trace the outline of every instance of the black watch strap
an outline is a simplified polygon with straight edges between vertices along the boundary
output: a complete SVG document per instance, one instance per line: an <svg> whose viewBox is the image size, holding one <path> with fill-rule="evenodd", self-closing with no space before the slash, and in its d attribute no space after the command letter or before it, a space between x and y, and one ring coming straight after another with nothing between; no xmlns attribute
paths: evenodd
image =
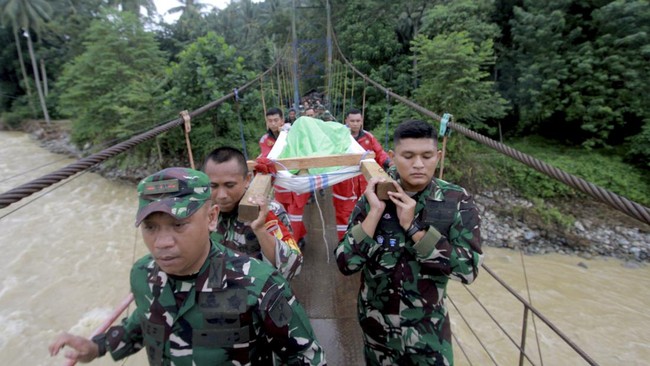
<svg viewBox="0 0 650 366"><path fill-rule="evenodd" d="M424 228L417 220L413 220L413 221L411 224L411 225L406 232L407 237L411 238L414 235L418 232L424 229Z"/></svg>
<svg viewBox="0 0 650 366"><path fill-rule="evenodd" d="M105 333L101 333L91 338L92 341L98 345L98 357L100 357L105 355L107 351L106 342L106 335Z"/></svg>

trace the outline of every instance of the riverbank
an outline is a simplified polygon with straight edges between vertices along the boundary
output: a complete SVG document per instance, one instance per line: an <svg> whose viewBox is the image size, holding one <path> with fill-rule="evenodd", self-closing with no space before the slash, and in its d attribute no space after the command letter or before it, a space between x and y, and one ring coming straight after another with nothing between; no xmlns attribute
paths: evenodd
<svg viewBox="0 0 650 366"><path fill-rule="evenodd" d="M612 257L624 260L627 267L634 267L650 262L650 227L624 214L601 203L588 200L567 202L562 207L548 203L544 209L561 211L576 218L569 227L559 228L554 224L546 223L541 220L532 202L521 198L509 190L490 192L484 192L474 195L482 216L482 235L484 245L522 250L528 254L536 254L555 253L575 255L585 259L597 257ZM580 264L586 266L585 261Z"/></svg>
<svg viewBox="0 0 650 366"><path fill-rule="evenodd" d="M550 253L558 253L578 256L586 260L596 257L611 257L623 260L628 267L635 267L650 262L650 226L642 223L602 203L589 200L567 202L543 203L544 207L536 207L536 203L521 198L515 192L507 190L474 193L475 199L482 216L482 235L484 245L521 250L530 255ZM83 153L71 144L66 128L60 129L58 133L33 122L27 130L34 139L38 140L41 146L52 152L79 158ZM100 167L95 170L107 178L134 181L133 176L138 172L126 172L113 168ZM576 219L564 226L546 220L539 212L556 211ZM581 261L581 266L588 266L585 261Z"/></svg>

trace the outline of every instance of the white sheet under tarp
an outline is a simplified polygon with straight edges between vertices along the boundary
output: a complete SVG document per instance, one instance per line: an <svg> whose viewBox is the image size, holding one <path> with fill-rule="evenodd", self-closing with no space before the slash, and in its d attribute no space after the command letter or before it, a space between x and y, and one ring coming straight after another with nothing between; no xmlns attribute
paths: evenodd
<svg viewBox="0 0 650 366"><path fill-rule="evenodd" d="M278 170L275 180L275 185L279 186L297 193L305 193L328 187L361 174L360 165L342 167L335 171L323 174L313 175L295 175L286 170ZM286 145L287 135L287 131L281 131L280 134L268 156L270 160L275 161L278 157ZM350 134L350 145L345 153L356 154L362 154L366 152L363 148ZM367 158L360 161L374 161L374 158Z"/></svg>

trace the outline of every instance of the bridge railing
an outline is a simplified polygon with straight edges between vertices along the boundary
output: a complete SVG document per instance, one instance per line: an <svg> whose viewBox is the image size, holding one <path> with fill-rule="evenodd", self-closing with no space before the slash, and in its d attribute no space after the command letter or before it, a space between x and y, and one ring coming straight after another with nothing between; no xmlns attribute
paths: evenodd
<svg viewBox="0 0 650 366"><path fill-rule="evenodd" d="M579 357L589 365L599 365L592 358L535 307L502 279L491 269L483 263L482 268L504 289L511 295L523 310L523 316L520 325L520 336L511 334L512 330L508 331L502 322L497 319L496 317L480 299L478 295L467 286L463 286L472 298L474 303L478 305L495 326L488 330L492 333L499 331L518 353L518 364L522 366L526 363L532 365L543 364L542 350L538 342L537 347L538 357L531 355L531 346L527 350L528 335L531 331L529 319L535 325L535 319L539 319L542 323ZM448 299L451 304L464 324L478 343L492 364L500 365L494 355L494 344L486 345L483 337L479 335L479 331L472 326L472 322L466 311L462 311L450 295ZM455 333L453 335L456 345L469 364L473 364L472 356ZM475 319L481 315L471 313L471 318ZM534 334L539 335L536 325L533 330ZM480 364L485 364L485 360L481 360ZM480 323L484 326L484 322Z"/></svg>

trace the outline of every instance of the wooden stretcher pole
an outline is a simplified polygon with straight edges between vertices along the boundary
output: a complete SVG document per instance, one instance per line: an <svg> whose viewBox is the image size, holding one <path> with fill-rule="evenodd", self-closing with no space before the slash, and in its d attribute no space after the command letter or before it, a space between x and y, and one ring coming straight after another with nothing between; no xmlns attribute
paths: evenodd
<svg viewBox="0 0 650 366"><path fill-rule="evenodd" d="M191 122L190 124L191 119L187 110L183 110L185 111L180 112L181 117L183 118L186 144L188 152L188 156L190 161L190 165L192 169L195 169L195 165L194 163L191 145L189 137L189 133L191 130Z"/></svg>
<svg viewBox="0 0 650 366"><path fill-rule="evenodd" d="M126 310L129 305L134 299L133 293L129 293L122 301L104 321L91 335L90 338L100 334L106 332L108 329L122 313ZM68 360L65 365L68 366L73 366L77 363L72 360Z"/></svg>
<svg viewBox="0 0 650 366"><path fill-rule="evenodd" d="M368 181L374 177L384 177L386 180L377 184L376 189L376 193L379 199L384 200L389 200L388 193L390 191L396 191L393 180L386 172L376 161L372 160L373 161L361 161L361 170L364 176Z"/></svg>
<svg viewBox="0 0 650 366"><path fill-rule="evenodd" d="M238 215L238 219L243 222L249 222L255 220L259 215L259 205L249 202L250 197L258 196L269 197L272 186L272 176L265 174L256 174L252 180L246 192L239 203Z"/></svg>

